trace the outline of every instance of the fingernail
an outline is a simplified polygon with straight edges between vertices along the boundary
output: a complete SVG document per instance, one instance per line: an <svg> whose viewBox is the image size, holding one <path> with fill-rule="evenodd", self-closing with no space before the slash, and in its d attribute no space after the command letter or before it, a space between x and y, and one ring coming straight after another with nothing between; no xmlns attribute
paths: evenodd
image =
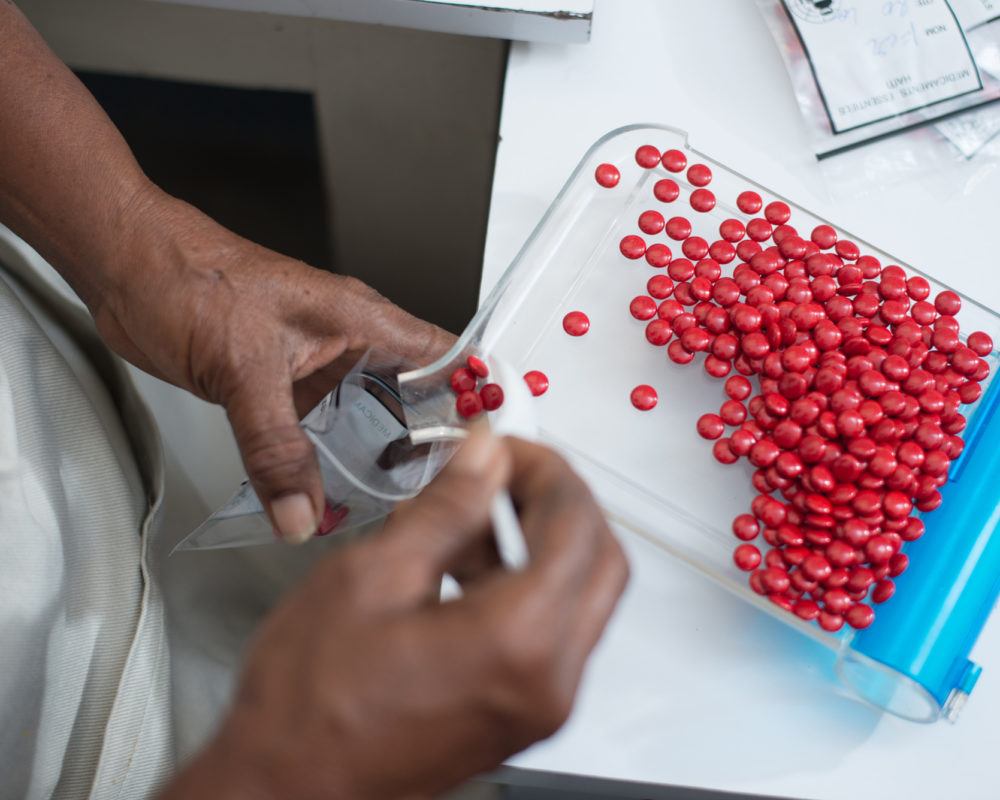
<svg viewBox="0 0 1000 800"><path fill-rule="evenodd" d="M275 523L284 541L290 544L301 544L310 539L317 529L317 522L312 503L308 496L302 493L280 497L272 501L271 508Z"/></svg>
<svg viewBox="0 0 1000 800"><path fill-rule="evenodd" d="M455 469L469 473L482 473L486 471L499 455L500 447L500 440L496 437L485 427L473 428L469 436L460 447L452 460Z"/></svg>

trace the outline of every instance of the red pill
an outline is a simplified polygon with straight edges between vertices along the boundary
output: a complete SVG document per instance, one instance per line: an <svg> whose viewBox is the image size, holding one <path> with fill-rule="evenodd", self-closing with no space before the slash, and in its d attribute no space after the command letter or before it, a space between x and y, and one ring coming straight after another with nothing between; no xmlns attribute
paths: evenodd
<svg viewBox="0 0 1000 800"><path fill-rule="evenodd" d="M634 260L640 258L644 255L646 248L645 242L641 237L634 235L627 235L620 241L620 252L627 258Z"/></svg>
<svg viewBox="0 0 1000 800"><path fill-rule="evenodd" d="M740 425L746 420L747 414L747 409L741 402L731 399L724 402L720 408L719 417L728 425L735 426Z"/></svg>
<svg viewBox="0 0 1000 800"><path fill-rule="evenodd" d="M824 610L819 614L819 623L820 627L829 632L835 632L840 630L843 626L844 622L844 618L840 615Z"/></svg>
<svg viewBox="0 0 1000 800"><path fill-rule="evenodd" d="M450 379L450 384L453 391L458 394L474 390L477 384L477 376L469 367L460 367L453 372Z"/></svg>
<svg viewBox="0 0 1000 800"><path fill-rule="evenodd" d="M590 321L586 314L580 311L571 311L564 316L562 324L565 332L571 336L577 337L582 336L588 332L590 328Z"/></svg>
<svg viewBox="0 0 1000 800"><path fill-rule="evenodd" d="M655 319L648 324L645 330L645 335L650 344L657 346L662 346L667 344L672 337L673 331L670 322L664 319Z"/></svg>
<svg viewBox="0 0 1000 800"><path fill-rule="evenodd" d="M746 541L751 541L760 533L760 526L755 517L750 514L741 514L734 519L732 525L732 531L737 538Z"/></svg>
<svg viewBox="0 0 1000 800"><path fill-rule="evenodd" d="M813 229L810 238L816 245L823 249L830 249L837 243L837 235L835 230L829 225L819 225Z"/></svg>
<svg viewBox="0 0 1000 800"><path fill-rule="evenodd" d="M656 406L658 401L658 395L654 388L648 385L638 385L631 391L630 398L633 406L638 409L644 411L650 410Z"/></svg>
<svg viewBox="0 0 1000 800"><path fill-rule="evenodd" d="M655 147L649 144L640 146L636 151L635 156L636 163L640 166L649 169L656 167L661 162L661 156L660 151Z"/></svg>
<svg viewBox="0 0 1000 800"><path fill-rule="evenodd" d="M495 383L488 383L481 388L480 393L480 397L482 401L483 408L488 411L493 411L501 407L504 401L504 393L501 387Z"/></svg>
<svg viewBox="0 0 1000 800"><path fill-rule="evenodd" d="M703 329L698 327L692 327L683 331L680 340L684 348L690 352L702 352L708 349L711 341L711 337L709 333Z"/></svg>
<svg viewBox="0 0 1000 800"><path fill-rule="evenodd" d="M673 340L668 346L667 352L671 361L681 365L687 364L694 360L694 353L686 349L679 340Z"/></svg>
<svg viewBox="0 0 1000 800"><path fill-rule="evenodd" d="M727 264L734 260L736 256L736 251L732 244L727 241L719 240L710 244L709 253L711 257L720 263Z"/></svg>
<svg viewBox="0 0 1000 800"><path fill-rule="evenodd" d="M845 589L835 588L828 591L824 594L823 599L824 607L833 614L844 614L852 606L852 601Z"/></svg>
<svg viewBox="0 0 1000 800"><path fill-rule="evenodd" d="M793 607L793 613L800 618L807 621L811 621L817 619L820 615L820 607L814 600L802 599L796 602Z"/></svg>
<svg viewBox="0 0 1000 800"><path fill-rule="evenodd" d="M470 418L474 417L483 411L483 402L479 394L474 391L464 391L456 398L456 408L459 414L464 418Z"/></svg>
<svg viewBox="0 0 1000 800"><path fill-rule="evenodd" d="M690 237L692 232L692 226L689 220L683 217L675 216L666 222L666 231L668 236L674 240L681 241Z"/></svg>
<svg viewBox="0 0 1000 800"><path fill-rule="evenodd" d="M761 582L765 590L769 593L781 594L788 590L790 586L790 581L789 576L786 570L774 567L767 567L761 575Z"/></svg>
<svg viewBox="0 0 1000 800"><path fill-rule="evenodd" d="M719 463L728 464L733 464L738 460L738 456L730 449L730 443L728 439L719 439L713 443L713 455Z"/></svg>
<svg viewBox="0 0 1000 800"><path fill-rule="evenodd" d="M763 201L758 193L751 191L744 191L737 197L737 206L744 214L755 214L759 212L763 206Z"/></svg>
<svg viewBox="0 0 1000 800"><path fill-rule="evenodd" d="M653 318L656 314L657 307L655 302L652 298L642 295L634 298L630 304L630 312L633 317L638 320L648 320Z"/></svg>
<svg viewBox="0 0 1000 800"><path fill-rule="evenodd" d="M936 297L934 302L934 306L937 312L941 314L953 316L957 315L961 308L961 298L954 292L946 290L939 293Z"/></svg>
<svg viewBox="0 0 1000 800"><path fill-rule="evenodd" d="M487 378L489 374L489 369L485 362L480 358L474 355L470 355L467 359L467 366L478 378Z"/></svg>
<svg viewBox="0 0 1000 800"><path fill-rule="evenodd" d="M885 535L879 535L871 537L865 545L865 551L870 563L875 564L880 564L887 563L896 550L890 541Z"/></svg>
<svg viewBox="0 0 1000 800"><path fill-rule="evenodd" d="M789 207L786 203L779 201L773 201L766 206L764 210L764 215L767 220L773 224L778 225L782 225L790 219L791 211Z"/></svg>
<svg viewBox="0 0 1000 800"><path fill-rule="evenodd" d="M752 386L749 380L742 376L733 376L726 380L724 386L724 390L731 399L738 401L742 401L749 397L752 391Z"/></svg>
<svg viewBox="0 0 1000 800"><path fill-rule="evenodd" d="M844 617L849 625L855 629L863 629L869 627L874 620L875 616L873 609L869 606L865 604L858 603L851 606Z"/></svg>
<svg viewBox="0 0 1000 800"><path fill-rule="evenodd" d="M693 191L690 197L690 205L696 211L702 213L706 213L714 209L716 202L715 196L710 190L701 188Z"/></svg>
<svg viewBox="0 0 1000 800"><path fill-rule="evenodd" d="M743 238L745 234L745 227L742 222L736 219L727 219L720 224L719 231L721 238L729 242L734 243L740 242Z"/></svg>
<svg viewBox="0 0 1000 800"><path fill-rule="evenodd" d="M534 370L525 374L524 378L532 395L537 397L544 394L549 389L549 380L547 376L540 371Z"/></svg>
<svg viewBox="0 0 1000 800"><path fill-rule="evenodd" d="M895 591L895 585L893 581L888 579L882 579L877 582L872 592L871 600L875 603L880 604L885 602L892 597Z"/></svg>
<svg viewBox="0 0 1000 800"><path fill-rule="evenodd" d="M856 261L860 255L859 247L856 243L846 240L841 240L836 243L836 254L843 259L849 261Z"/></svg>
<svg viewBox="0 0 1000 800"><path fill-rule="evenodd" d="M702 187L706 186L712 181L712 172L708 166L703 164L694 164L687 170L687 178L690 183L695 186Z"/></svg>
<svg viewBox="0 0 1000 800"><path fill-rule="evenodd" d="M725 428L725 424L719 415L709 413L701 416L696 423L696 428L699 435L706 439L713 440L718 439L723 433Z"/></svg>
<svg viewBox="0 0 1000 800"><path fill-rule="evenodd" d="M979 356L984 358L992 352L993 348L993 339L986 333L981 331L977 331L969 334L967 341L968 347Z"/></svg>
<svg viewBox="0 0 1000 800"><path fill-rule="evenodd" d="M780 448L770 440L761 440L753 445L749 454L749 459L752 464L757 467L767 467L774 463L780 454Z"/></svg>
<svg viewBox="0 0 1000 800"><path fill-rule="evenodd" d="M667 298L673 293L674 287L673 281L668 275L654 275L647 283L646 287L648 294L654 298L663 300Z"/></svg>
<svg viewBox="0 0 1000 800"><path fill-rule="evenodd" d="M659 233L665 228L665 220L662 214L654 210L646 210L638 217L638 226L645 234L654 235Z"/></svg>
<svg viewBox="0 0 1000 800"><path fill-rule="evenodd" d="M705 258L708 254L709 246L707 242L704 238L696 236L692 236L684 240L682 247L682 251L687 258L697 260Z"/></svg>
<svg viewBox="0 0 1000 800"><path fill-rule="evenodd" d="M758 548L750 544L744 544L737 547L733 554L733 558L734 562L739 569L748 572L756 569L761 564L761 555Z"/></svg>
<svg viewBox="0 0 1000 800"><path fill-rule="evenodd" d="M748 222L746 228L747 234L753 241L758 242L766 241L772 234L772 226L765 219L759 218L754 218Z"/></svg>
<svg viewBox="0 0 1000 800"><path fill-rule="evenodd" d="M620 177L620 172L613 164L607 163L602 163L595 169L595 178L598 184L606 188L613 188L619 183Z"/></svg>
<svg viewBox="0 0 1000 800"><path fill-rule="evenodd" d="M655 197L662 202L667 203L673 202L678 198L680 191L678 184L673 179L661 179L654 184L653 192Z"/></svg>
<svg viewBox="0 0 1000 800"><path fill-rule="evenodd" d="M672 149L663 153L661 160L663 167L671 172L678 173L683 171L687 165L687 159L685 155L682 151L676 149Z"/></svg>
<svg viewBox="0 0 1000 800"><path fill-rule="evenodd" d="M827 559L823 556L819 554L813 554L806 558L802 563L801 568L803 572L811 581L822 582L826 580L830 575L833 568Z"/></svg>

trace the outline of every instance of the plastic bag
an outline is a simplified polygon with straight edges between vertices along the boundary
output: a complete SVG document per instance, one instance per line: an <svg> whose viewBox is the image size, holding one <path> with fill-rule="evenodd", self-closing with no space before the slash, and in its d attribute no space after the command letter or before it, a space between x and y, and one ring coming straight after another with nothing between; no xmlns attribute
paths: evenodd
<svg viewBox="0 0 1000 800"><path fill-rule="evenodd" d="M414 445L410 442L405 410L392 370L371 366L377 361L368 354L300 423L314 444L322 476L326 505L318 535L346 532L385 517L399 502L415 495L437 474L456 447L456 439L448 435ZM176 550L210 549L274 543L273 528L249 481L245 481L225 504L177 546Z"/></svg>
<svg viewBox="0 0 1000 800"><path fill-rule="evenodd" d="M990 21L1000 14L995 0L872 0L863 3L850 0L757 0L786 64L798 104L808 127L815 155L824 163L824 173L835 180L863 173L865 189L888 183L916 172L961 163L977 154L992 137L991 131L1000 121L1000 43L1000 25ZM843 162L827 169L826 161Z"/></svg>

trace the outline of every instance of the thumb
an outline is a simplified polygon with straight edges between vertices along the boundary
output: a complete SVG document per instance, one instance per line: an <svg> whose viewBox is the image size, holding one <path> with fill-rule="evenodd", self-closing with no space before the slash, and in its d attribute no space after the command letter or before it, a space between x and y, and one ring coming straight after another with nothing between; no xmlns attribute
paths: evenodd
<svg viewBox="0 0 1000 800"><path fill-rule="evenodd" d="M420 571L428 581L435 582L445 572L455 573L456 566L468 566L470 560L496 561L495 552L490 560L490 507L496 492L510 480L511 458L505 443L494 436L484 427L477 427L461 446L441 473L416 497L398 506L383 531L383 543L393 556L398 556L406 561L420 565Z"/></svg>
<svg viewBox="0 0 1000 800"><path fill-rule="evenodd" d="M292 395L291 381L273 372L263 370L248 377L224 405L249 478L277 533L288 543L297 544L305 542L315 533L325 504L320 473L312 443L300 426Z"/></svg>

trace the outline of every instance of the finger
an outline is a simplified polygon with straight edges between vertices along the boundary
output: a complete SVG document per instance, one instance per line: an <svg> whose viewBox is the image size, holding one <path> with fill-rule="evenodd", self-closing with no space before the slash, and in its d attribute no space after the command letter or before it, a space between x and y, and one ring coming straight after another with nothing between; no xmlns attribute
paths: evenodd
<svg viewBox="0 0 1000 800"><path fill-rule="evenodd" d="M315 533L324 505L322 482L313 446L299 424L299 419L293 402L290 379L278 369L261 369L246 376L232 396L224 403L249 478L275 529L287 543L302 544Z"/></svg>
<svg viewBox="0 0 1000 800"><path fill-rule="evenodd" d="M490 543L490 504L497 491L505 484L510 472L510 460L506 446L486 429L477 427L457 451L444 469L417 497L402 504L394 512L383 531L381 557L392 563L405 563L411 567L411 591L404 594L437 592L440 576L446 572L458 572L461 576L463 562L470 559L474 569L483 565L489 557L482 555Z"/></svg>

